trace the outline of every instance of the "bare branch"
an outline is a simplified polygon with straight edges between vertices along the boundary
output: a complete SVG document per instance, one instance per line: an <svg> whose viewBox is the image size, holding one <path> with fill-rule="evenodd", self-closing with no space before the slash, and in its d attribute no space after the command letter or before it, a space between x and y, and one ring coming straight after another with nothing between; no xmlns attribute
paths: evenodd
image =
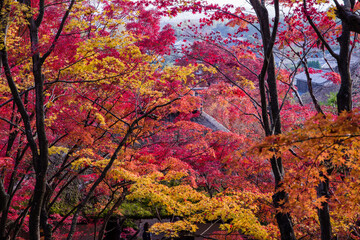
<svg viewBox="0 0 360 240"><path fill-rule="evenodd" d="M302 60L303 65L305 69L305 73L307 78L307 83L309 92L314 105L317 112L325 116L324 113L321 108L314 94L313 95L312 81L307 64L307 62L305 58L304 60Z"/></svg>
<svg viewBox="0 0 360 240"><path fill-rule="evenodd" d="M321 42L322 42L331 55L337 60L339 60L339 55L334 52L333 50L324 38L320 31L319 30L316 26L311 18L309 13L308 12L307 8L307 4L306 0L303 0L303 3L305 15L308 21L313 29L316 33Z"/></svg>
<svg viewBox="0 0 360 240"><path fill-rule="evenodd" d="M41 62L42 64L51 53L55 47L56 44L58 40L65 25L65 23L75 2L75 0L71 0L69 6L64 15L62 19L62 21L56 34L52 44L48 50L41 58ZM42 1L44 0L40 0Z"/></svg>
<svg viewBox="0 0 360 240"><path fill-rule="evenodd" d="M204 63L208 64L214 68L223 76L230 82L241 90L250 98L252 102L254 102L256 106L260 107L260 105L247 91L233 80L218 67L216 65L204 60L204 59L197 58L193 56L192 56L194 59L203 61Z"/></svg>
<svg viewBox="0 0 360 240"><path fill-rule="evenodd" d="M20 130L24 133L25 133L25 130L15 123L14 123L11 121L5 118L1 117L0 116L0 120L2 120L6 122Z"/></svg>

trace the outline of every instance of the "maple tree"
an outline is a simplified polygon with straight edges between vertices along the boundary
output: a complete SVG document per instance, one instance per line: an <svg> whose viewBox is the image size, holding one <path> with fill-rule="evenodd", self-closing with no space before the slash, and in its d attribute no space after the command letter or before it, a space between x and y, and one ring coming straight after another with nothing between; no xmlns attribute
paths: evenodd
<svg viewBox="0 0 360 240"><path fill-rule="evenodd" d="M175 222L153 225L151 229L155 233L164 233L169 236L178 236L183 231L193 232L197 230L196 223L205 223L211 221L222 223L222 228L231 232L240 231L246 234L253 236L257 239L265 239L276 234L272 224L262 225L259 219L263 221L269 221L269 205L256 206L255 202L269 202L270 194L265 187L260 189L256 182L264 182L271 177L263 173L265 165L253 159L243 158L244 161L239 161L239 157L244 150L249 147L243 144L244 137L231 133L209 131L206 127L179 119L174 123L169 124L166 130L161 132L150 141L147 147L141 149L133 159L139 158L146 166L147 171L157 170L152 174L140 179L131 187L128 199L135 201L143 201L155 208L156 212L165 211L168 216L180 218Z"/></svg>
<svg viewBox="0 0 360 240"><path fill-rule="evenodd" d="M327 14L322 13L320 23L318 23L319 18L313 19L312 15L316 11L314 3L305 1L303 1L302 7L304 11L303 12L312 29L316 34L317 38L319 39L320 45L330 53L332 57L336 59L340 78L340 89L337 95L337 100L338 112L339 114L344 111L352 111L352 81L350 71L350 60L353 47L351 44L353 44L357 41L355 35L353 43L350 42L351 34L351 28L347 21L344 19L341 23L341 28L333 23L334 17L331 13L331 9ZM319 216L321 232L321 239L327 239L331 238L332 234L331 222L330 218L328 201L324 201L319 208ZM330 183L326 176L322 176L326 179L321 179L318 188L318 192L319 198L330 198ZM356 10L354 1L344 1L345 8L349 8ZM338 17L344 9L337 1L334 1L337 9ZM339 53L335 53L334 49L335 38L339 46ZM323 114L319 107L316 108Z"/></svg>
<svg viewBox="0 0 360 240"><path fill-rule="evenodd" d="M221 222L221 227L229 233L240 232L257 239L315 237L319 235L316 214L318 210L322 239L331 237L330 210L338 236L352 235L356 237L358 215L350 207L357 209L357 198L348 193L358 181L357 164L358 113L344 113L338 117L328 115L312 95L318 116L306 122L315 113L310 107L298 105L292 97L294 75L301 66L296 62L294 71L275 65L275 54L282 54L288 59L294 57L304 65L310 87L313 70L306 65L310 50L325 46L338 62L341 88L338 97L338 112L352 110L350 67L350 31L358 31L349 24L349 15L353 15L355 5L349 10L335 2L338 16L343 20L341 28L334 20L332 9L321 12L316 8L318 1L249 1L254 11L193 1L81 1L1 1L1 64L2 70L0 108L1 173L0 190L0 239L13 238L27 233L30 239L40 239L40 228L46 239L75 236L77 222L102 218L102 225L97 238L102 239L108 222L113 214L122 215L121 206L125 201L143 202L173 217L180 217L179 221L154 225L150 230L156 233L164 232L169 236L177 236L183 231L196 232L196 223ZM182 38L186 38L175 65L164 65L166 55L174 54L175 33L170 24L160 28L160 16L175 16L182 11L205 12L199 26L185 25ZM214 132L189 120L202 115L201 109L217 117L232 133ZM234 30L225 37L218 33L201 31L220 19ZM340 36L340 54L335 53L326 40L333 41ZM295 9L280 22L280 7ZM337 213L345 201L350 202L344 216ZM257 32L250 39L241 38L250 28ZM197 86L203 87L198 98L191 89ZM275 8L275 17L268 16L270 6ZM326 77L333 80L339 77L333 72ZM251 155L249 149L258 143ZM66 235L59 229L66 229Z"/></svg>
<svg viewBox="0 0 360 240"><path fill-rule="evenodd" d="M357 173L358 165L357 161L358 133L357 127L358 115L358 110L350 113L344 112L338 116L328 115L324 119L323 115L319 115L304 123L303 127L277 137L268 138L264 143L259 145L260 154L270 154L264 149L275 148L286 159L289 164L287 167L288 171L284 186L289 193L290 200L286 207L299 219L302 237L315 237L320 236L319 229L313 229L313 225L318 225L316 217L318 211L322 206L324 202L328 203L331 214L331 218L333 234L341 239L347 236L358 237L357 225L358 217L356 210L354 212L347 207L355 209L358 207L357 196L353 191L357 191L357 182L359 181ZM319 196L318 188L319 180L324 182L328 180L329 189L331 196ZM291 150L295 154L290 154Z"/></svg>
<svg viewBox="0 0 360 240"><path fill-rule="evenodd" d="M136 5L130 2L103 2L100 8L96 3L70 1L67 5L55 2L33 1L17 2L7 1L2 4L2 47L1 52L4 77L1 84L2 97L1 110L3 123L1 129L2 146L1 217L1 237L5 239L9 237L16 238L20 231L28 231L28 239L40 239L40 227L43 231L46 239L50 239L63 223L72 224L67 236L70 240L74 233L78 218L84 208L104 184L103 180L116 161L121 157L126 148L137 140L151 133L159 123L156 119L161 119L168 114L170 105L190 92L183 84L189 80L195 67L163 67L161 62L163 51L146 54L154 48L150 46L151 41L142 47L142 40L157 35L157 40L165 47L173 43L173 30L168 26L161 30L157 18L149 26L153 31L141 36L135 29L143 23L136 20ZM61 216L53 209L65 202L64 195L82 179L89 187L81 187L81 197L71 199L68 211L64 209L60 210ZM126 189L127 183L118 176L114 184L125 187L120 192ZM125 16L129 18L128 31L121 31ZM143 8L139 5L140 19L144 20L148 16Z"/></svg>
<svg viewBox="0 0 360 240"><path fill-rule="evenodd" d="M258 75L254 73L259 79L255 85L260 91L260 96L256 99L249 94L249 89L245 89L238 81L234 81L239 75L243 76L241 69L246 70L251 73L255 71L246 65L242 59L237 58L238 54L236 46L249 47L250 45L236 39L236 34L246 30L246 25L257 21L243 13L241 8L236 9L235 13L229 11L229 6L221 7L214 5L203 5L199 2L195 2L195 6L184 5L181 10L190 10L194 12L211 9L216 12L210 16L210 20L202 19L202 23L211 25L214 20L222 20L227 17L233 19L231 25L239 25L238 32L223 41L222 37L216 34L202 35L203 42L194 42L191 48L184 53L195 61L201 61L214 67L218 72L220 77L209 76L210 81L223 79L240 88L252 101L254 105L259 102L262 110L260 118L253 113L251 114L263 124L266 135L281 134L280 121L280 109L277 105L277 99L280 95L276 87L275 69L273 65L273 47L275 42L283 44L284 38L287 46L296 45L296 41L302 41L308 49L324 46L329 47L311 20L311 17L321 14L316 20L320 27L324 29L326 36L333 42L339 35L339 29L342 29L342 35L339 39L341 47L339 56L329 50L338 62L341 81L341 87L338 96L338 111L351 110L351 82L349 71L350 42L346 36L350 36L346 26L338 27L331 17L332 9L319 13L315 7L318 2L311 1L311 11L305 4L294 2L281 2L286 7L294 7L296 11L288 13L293 16L288 17L289 30L297 28L301 36L291 34L287 31L282 32L277 29L279 18L279 2L270 3L275 7L275 15L272 36L269 29L270 24L265 2L251 1L251 5L256 13L259 24L263 43L261 47L265 48L261 53L264 57L262 72ZM285 211L279 210L278 215L279 225L283 239L295 239L292 229L292 224ZM274 196L287 196L281 187L283 175L280 158L273 158L274 173L277 177L276 185L279 190ZM330 219L326 209L326 202L322 202L323 206L319 208L320 212L320 220L326 221L321 224L321 228L328 228L330 224ZM304 50L304 56L300 51L298 55L305 67L308 77L308 81L311 87L311 74L313 70L306 68L306 54L309 50ZM189 29L193 31L197 39L201 33L196 27L190 25ZM313 95L312 96L317 112L324 113ZM284 198L275 200L275 206L285 206ZM336 73L329 73L326 77L334 81L338 78ZM268 117L267 100L269 96L270 102L270 109ZM266 88L264 84L265 72L268 80ZM231 64L227 63L229 56L234 59ZM231 47L226 47L227 42L235 45ZM280 41L276 37L276 33L280 33ZM307 39L311 39L310 44L303 41ZM329 234L323 236L324 240L329 238ZM268 122L267 118L271 119L271 128ZM338 9L343 8L336 2ZM232 91L225 92L222 89L221 93L225 94ZM320 181L320 188L324 181ZM335 27L335 32L330 27ZM319 39L324 43L319 44ZM254 50L254 45L249 49ZM288 83L290 88L293 83ZM250 54L244 53L244 57ZM223 102L216 107L225 104ZM235 103L229 101L230 105ZM323 229L322 233L328 231ZM236 72L238 76L234 77ZM325 214L322 218L321 214Z"/></svg>
<svg viewBox="0 0 360 240"><path fill-rule="evenodd" d="M261 124L266 136L275 134L276 135L281 133L280 110L278 100L277 79L273 52L279 20L279 2L274 0L275 12L276 13L273 28L271 33L268 12L264 2L256 1L250 2L256 13L256 18L249 18L252 20L246 20L240 7L235 14L228 13L226 7L223 10L213 6L208 7L218 10L225 15L229 14L231 19L234 18L232 25L240 25L238 31L244 31L244 27L250 22L251 24L257 21L261 27L254 27L258 30L262 37L262 47L260 47L263 56L260 69L251 69L240 59L236 57L240 54L235 51L242 49L243 45L250 46L249 42L234 41L237 46L229 50L225 49L224 53L233 57L233 65L228 64L223 60L224 58L218 55L206 55L200 54L200 58L193 55L197 53L192 52L192 57L200 60L216 68L218 72L225 77L225 79L241 89L252 101L260 109L260 113L257 118ZM271 158L271 164L273 169L273 173L275 177L275 188L277 189L274 195L274 206L277 208L282 208L281 202L285 199L287 194L282 191L277 191L281 186L284 173L281 158L275 156ZM233 80L233 76L227 74L229 71L226 66L233 71L245 78L238 70L241 68L253 75L256 80L256 84L259 92L256 99L250 95L247 89L245 90L237 81ZM290 216L282 211L278 211L276 215L282 238L285 239L295 239L292 227ZM219 38L211 36L206 39L210 44ZM214 43L212 44L216 46L222 51L224 48L220 44ZM238 22L245 22L245 24L238 24ZM215 19L219 19L215 13ZM221 64L225 64L225 68Z"/></svg>

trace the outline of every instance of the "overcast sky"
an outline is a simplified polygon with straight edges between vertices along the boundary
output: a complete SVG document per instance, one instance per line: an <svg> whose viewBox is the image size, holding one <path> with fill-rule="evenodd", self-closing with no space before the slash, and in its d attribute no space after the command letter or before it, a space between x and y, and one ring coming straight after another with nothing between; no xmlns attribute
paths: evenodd
<svg viewBox="0 0 360 240"><path fill-rule="evenodd" d="M249 4L244 0L207 0L207 2L212 3L216 3L220 5L225 4L231 4L235 6L243 6L245 4Z"/></svg>
<svg viewBox="0 0 360 240"><path fill-rule="evenodd" d="M252 9L251 8L249 4L246 0L204 0L207 1L209 3L213 3L221 5L230 4L234 5L236 7L240 7L238 6L244 7L248 7L248 9ZM195 15L191 13L181 13L176 17L171 19L167 18L163 18L163 21L166 22L177 22L182 21L185 19L197 19L204 16L201 14L197 14Z"/></svg>

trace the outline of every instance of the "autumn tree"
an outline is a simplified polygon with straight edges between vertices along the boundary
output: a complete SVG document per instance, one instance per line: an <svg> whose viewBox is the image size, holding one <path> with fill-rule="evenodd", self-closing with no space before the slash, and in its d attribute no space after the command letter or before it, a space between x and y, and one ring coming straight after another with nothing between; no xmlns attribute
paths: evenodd
<svg viewBox="0 0 360 240"><path fill-rule="evenodd" d="M143 20L149 16L143 8L130 2L104 2L100 8L98 3L70 1L67 5L55 2L18 2L4 1L2 5L2 25L1 51L3 74L1 85L2 99L1 105L2 118L1 136L2 142L1 157L2 162L1 199L1 238L16 237L20 231L29 231L29 239L40 239L40 227L43 231L46 239L50 239L63 223L70 224L68 218L72 217L71 228L67 237L71 239L75 231L76 224L85 206L92 199L114 164L131 144L154 131L162 118L168 114L169 106L190 92L183 83L190 80L194 67L165 67L161 64L163 51L155 51L158 45L151 41L142 46L146 38L157 36L157 40L165 50L174 40L172 29L168 26L161 30L158 26L158 19L149 25L154 31L142 36L135 30L137 13L132 11L137 9L142 15L138 18ZM89 187L80 187L80 198L75 198L61 214L54 212L54 207L65 202L64 194L77 184L81 184L83 180ZM124 17L129 19L128 31L124 31ZM118 178L119 187L128 185Z"/></svg>
<svg viewBox="0 0 360 240"><path fill-rule="evenodd" d="M191 57L209 64L213 67L229 82L239 87L252 100L252 104L259 108L259 119L266 136L275 135L282 133L281 124L281 119L279 101L278 102L279 94L277 84L277 73L274 58L273 51L278 31L278 27L280 16L280 5L279 1L275 1L271 4L275 10L275 15L272 28L270 25L270 18L265 1L249 1L255 13L255 16L243 13L244 9L238 8L235 12L231 12L231 6L220 7L215 5L203 5L197 2L195 7L186 6L181 10L188 9L199 12L199 8L209 11L215 11L215 13L210 15L210 20L201 20L206 24L211 25L214 20L232 19L233 26L238 26L238 31L233 35L234 43L228 42L235 45L232 49L227 47L226 44L216 42L219 38L211 36L205 39L210 45L214 45L219 51L234 57L233 65L224 68L222 64L224 59L216 55L208 55L201 53L198 55L185 53ZM282 239L295 239L292 222L289 214L284 211L280 210L287 198L287 194L281 189L282 181L284 177L284 170L281 158L275 155L270 159L275 181L275 193L273 199L274 207L279 210L276 215ZM234 80L228 70L236 72L240 69L247 71L255 78L258 95L257 99L250 95L247 89L242 88L241 81ZM258 69L253 69L249 66L241 59L237 58L238 54L236 51L241 49L241 47L255 47L263 57L259 59L261 67ZM256 47L245 41L240 43L237 47L236 34L247 30L248 24L253 26L261 36L261 44Z"/></svg>
<svg viewBox="0 0 360 240"><path fill-rule="evenodd" d="M356 185L359 180L356 166L352 166L357 164L358 130L357 131L358 109L353 112L344 112L338 116L328 115L324 119L323 115L318 115L312 119L305 122L303 127L299 127L293 131L277 137L270 137L260 145L257 149L261 155L271 154L273 148L277 149L279 154L282 154L291 164L287 165L288 171L284 186L289 193L290 198L287 206L294 216L302 216L300 222L296 224L302 228L302 237L307 238L316 238L323 234L323 229L320 230L318 226L318 209L321 208L324 202L328 203L331 220L332 237L336 236L341 239L348 237L358 237L358 215L356 210L358 206L357 195L352 191L356 191ZM327 177L332 197L324 196L319 197L317 190L319 181L325 181ZM290 153L292 150L296 155Z"/></svg>
<svg viewBox="0 0 360 240"><path fill-rule="evenodd" d="M351 110L351 82L348 71L350 55L350 28L344 19L340 37L340 53L335 53L326 41L326 37L338 36L339 28L332 34L320 20L311 20L317 11L313 2L294 3L251 0L252 14L243 9L196 2L155 1L152 8L147 1L61 2L41 1L1 1L1 56L2 70L0 107L2 124L0 128L1 143L0 156L1 179L0 183L1 239L16 238L21 231L28 232L31 239L39 239L42 228L45 239L60 236L60 227L68 226L67 239L73 239L78 221L102 217L104 221L98 237L102 238L108 221L112 214L120 214L120 205L125 201L142 201L181 218L179 222L154 226L153 231L175 236L181 231L195 231L197 222L221 221L223 229L229 232L240 231L258 239L272 238L278 236L271 218L275 216L282 239L295 239L295 235L305 231L308 236L316 237L314 210L324 211L327 228L325 236L331 236L330 219L326 203L339 208L328 196L328 192L315 197L314 192L320 180L329 191L329 182L336 178L334 186L344 200L349 198L340 188L349 189L348 185L356 181L356 162L350 154L356 157L356 134L351 136L351 129L344 129L339 122L349 119L349 127L354 125L348 115L343 115L336 120L316 118L312 121L318 125L313 137L311 123L302 123L314 113L307 107L297 106L291 98L293 74L277 67L274 58L276 44L281 48L291 47L294 42L310 34L311 49L317 37L328 50L338 61L341 80L339 111ZM180 50L171 47L175 40L174 31L170 25L160 27L160 16L174 16L182 11L205 12L207 18L202 18L199 26L188 25L182 37L187 38ZM188 120L199 116L201 108L214 113L233 133L214 132ZM311 25L306 27L288 19L289 29L279 28L281 3L284 7L295 6ZM225 20L235 32L225 37L220 34L201 31L218 20ZM175 65L164 65L164 56L179 50L182 55ZM266 137L257 153L264 158L248 154L250 146ZM345 226L336 225L342 235L348 227L355 231L354 221L344 218ZM306 34L299 38L287 38L290 27ZM202 100L190 90L197 86L209 87L201 92ZM341 159L334 149L349 157L334 163L334 168L327 159ZM298 173L307 172L311 175L310 182L302 182ZM255 31L251 39L237 38L250 29ZM331 17L323 14L320 19L332 24ZM345 8L336 3L339 16L345 19L340 10ZM264 169L269 161L272 169L272 175ZM269 190L271 180L275 180L275 192ZM268 15L270 6L275 10L274 19ZM306 53L297 55L306 64ZM300 190L306 192L309 199L301 198ZM298 213L306 209L306 219ZM352 220L357 217L352 213L348 213ZM324 141L316 145L313 139ZM312 145L318 146L309 154ZM308 133L304 139L301 131ZM301 201L301 209L295 205Z"/></svg>
<svg viewBox="0 0 360 240"><path fill-rule="evenodd" d="M36 177L33 197L30 203L30 216L29 221L30 239L40 239L40 217L46 189L46 178L48 166L48 141L45 127L44 98L43 91L45 78L42 71L43 64L51 53L62 32L65 23L74 4L74 1L70 2L61 19L60 25L56 33L53 37L53 41L40 56L39 29L43 20L45 8L45 2L41 0L38 4L38 13L35 17L31 12L32 5L30 1L22 1L15 3L8 1L2 1L1 7L2 15L2 36L1 43L2 47L1 54L1 59L5 76L14 102L21 116L24 127L24 132L32 154L32 163ZM11 67L8 56L8 52L5 46L7 45L6 37L8 28L10 24L11 11L15 6L17 13L23 15L22 24L28 25L28 29L30 44L32 63L31 71L33 76L35 96L35 106L34 112L37 140L35 140L34 132L31 123L30 116L22 99L12 74Z"/></svg>
<svg viewBox="0 0 360 240"><path fill-rule="evenodd" d="M165 211L170 218L178 217L177 221L156 224L150 229L155 233L163 233L170 237L177 237L184 231L195 233L198 227L197 223L221 224L221 229L231 232L238 232L259 239L270 239L275 233L273 224L262 225L260 221L271 221L269 212L271 208L266 204L260 206L255 203L270 201L271 192L258 186L257 182L265 182L269 177L263 171L266 165L244 156L243 161L239 161L239 155L250 146L243 145L244 137L234 133L214 132L204 126L179 119L174 123L168 124L166 131L159 132L159 136L154 136L154 140L150 142L147 147L142 149L138 157L147 165L147 169L155 169L154 166L163 166L159 171L147 176L145 180L137 181L131 188L131 193L127 199L147 202L156 212ZM170 161L177 166L177 170L169 166ZM198 237L207 237L200 233ZM160 220L162 216L156 215Z"/></svg>
<svg viewBox="0 0 360 240"><path fill-rule="evenodd" d="M210 14L208 19L201 19L201 25L211 25L214 20L222 20L226 18L230 19L232 26L237 26L239 30L235 34L225 41L216 34L202 35L196 26L187 27L201 41L195 41L189 49L186 49L185 54L188 58L197 61L201 61L215 68L219 73L217 77L208 76L216 81L223 80L228 81L240 88L246 96L250 98L252 104L260 109L260 117L253 113L253 117L258 117L267 136L280 134L282 130L280 122L282 109L285 101L283 101L279 107L278 99L280 95L277 85L277 76L285 74L275 68L273 51L275 44L280 42L277 38L277 34L281 31L278 27L280 15L280 3L276 1L266 6L264 1L250 1L257 18L243 12L244 9L238 8L235 12L231 12L229 6L222 7L196 2L192 5L188 4L173 7L169 12L172 16L177 14L177 7L184 11L202 12L202 10L215 12ZM283 206L285 210L287 195L281 186L284 175L283 164L279 155L273 155L277 157L271 158L271 163L275 179L276 193L274 196L274 204L277 208ZM238 57L240 48L236 48L237 43L241 47L253 49L260 49L259 54L263 57L260 61L262 66L261 71L251 68L255 65L249 67L244 60ZM248 24L253 26L261 34L262 45L254 46L245 41L240 41L235 38L236 34L246 31ZM284 210L278 212L277 218L283 239L294 239L291 220L288 214ZM260 90L257 98L249 94L250 90L244 87L244 81L238 81L238 76L244 77L242 70L257 78L254 85ZM297 22L292 20L290 28L300 28L299 32L305 33L304 38L308 37L306 34L311 32L310 27L305 21ZM340 76L345 79L340 91L339 96L344 94L344 89L349 93L348 82L345 70L341 70L349 67L339 66ZM306 7L302 9L297 9L297 13L305 13L305 17L311 20L311 17L316 15L316 9L312 7L310 12ZM315 20L325 28L332 24L329 16L322 14L320 20ZM339 104L345 108L349 108L351 100L351 94L345 94L340 101L345 100ZM342 47L337 59L349 59L349 48ZM274 6L275 12L272 25L270 24L271 20L268 15L267 6ZM298 4L283 2L284 6L288 7ZM294 43L295 39L288 35L289 44ZM298 57L306 64L306 55ZM223 56L230 56L235 60L229 64L228 57ZM323 112L317 103L317 112ZM313 34L309 36L315 39L320 37ZM252 55L242 51L243 56ZM335 34L326 29L328 35ZM287 82L289 89L293 83ZM346 34L341 37L340 42L344 39ZM289 121L290 129L293 127ZM340 64L347 64L342 61ZM230 48L226 44L232 45ZM325 208L320 208L320 211Z"/></svg>
<svg viewBox="0 0 360 240"><path fill-rule="evenodd" d="M350 60L353 47L351 47L351 28L348 21L342 18L341 25L341 29L339 32L337 39L339 46L339 53L337 53L333 50L333 46L330 41L332 36L329 37L316 22L312 17L311 11L312 12L316 11L311 5L309 8L307 1L303 1L304 13L311 26L316 33L317 37L320 39L321 43L331 55L332 57L336 59L341 82L340 83L340 89L337 95L337 100L338 112L339 114L344 111L352 111L352 81L350 71ZM321 226L321 235L322 239L327 239L331 238L332 234L331 224L330 220L329 207L327 202L323 202L321 207L319 210L319 218ZM319 196L329 198L330 196L330 189L329 180L326 173L324 173L325 180L321 180L318 188ZM354 9L355 1L344 1L344 6L342 6L336 1L334 1L339 16L343 16L344 9ZM331 173L331 169L328 169L327 173ZM357 40L355 35L354 42ZM329 16L324 16L325 18Z"/></svg>

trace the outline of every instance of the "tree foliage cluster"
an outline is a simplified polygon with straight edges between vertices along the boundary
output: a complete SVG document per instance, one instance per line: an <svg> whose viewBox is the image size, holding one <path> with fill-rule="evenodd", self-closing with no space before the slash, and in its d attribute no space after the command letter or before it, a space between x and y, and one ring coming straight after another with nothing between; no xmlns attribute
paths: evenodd
<svg viewBox="0 0 360 240"><path fill-rule="evenodd" d="M0 54L1 58L0 101L0 239L45 239L76 238L78 223L101 223L100 230L94 230L94 238L103 239L106 227L112 216L126 217L131 207L160 219L165 216L178 220L154 224L150 230L174 238L185 232L196 233L199 223L218 223L226 234L239 233L254 239L332 239L360 239L359 192L359 162L360 112L353 106L350 61L357 49L358 15L359 3L346 0L341 4L337 1L271 1L249 0L252 10L228 5L221 6L200 1L151 1L101 0L97 1L19 0L1 0L0 5ZM323 55L327 63L329 54L336 61L337 67L323 76L341 87L337 95L337 107L320 105L313 92L311 75L322 70L315 70L310 58L314 52ZM160 25L161 17L174 17L182 12L203 13L198 25L179 23L176 37L172 25ZM306 74L312 105L304 105L296 89L294 76L302 70ZM202 111L214 116L229 132L214 131L191 120L202 116ZM230 31L226 35L208 29L219 20L225 22ZM177 56L173 63L167 62L168 56ZM183 40L181 44L175 44L177 38Z"/></svg>

